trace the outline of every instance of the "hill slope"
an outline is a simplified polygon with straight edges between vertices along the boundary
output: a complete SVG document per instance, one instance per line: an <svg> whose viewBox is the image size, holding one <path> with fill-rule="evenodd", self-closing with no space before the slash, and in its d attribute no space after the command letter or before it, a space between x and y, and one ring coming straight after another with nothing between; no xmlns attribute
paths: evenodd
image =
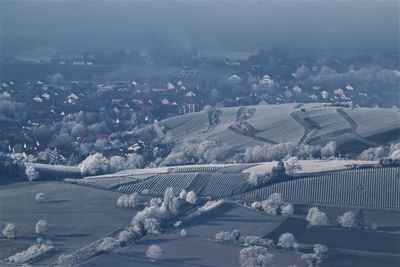
<svg viewBox="0 0 400 267"><path fill-rule="evenodd" d="M247 107L256 111L245 119L238 119L241 108L221 108L222 113L217 123L210 127L207 112L203 111L174 117L161 121L160 125L165 126L170 132L173 138L178 141L192 138L202 140L213 138L218 138L228 144L236 146L245 146L268 143L272 144L290 142L301 144L309 144L313 145L324 144L332 140L337 142L339 151L343 153L358 153L367 148L391 143L400 140L400 112L396 109L372 108L358 108L354 109L341 107L326 106L317 103L311 104L293 104L269 105L262 105Z"/></svg>

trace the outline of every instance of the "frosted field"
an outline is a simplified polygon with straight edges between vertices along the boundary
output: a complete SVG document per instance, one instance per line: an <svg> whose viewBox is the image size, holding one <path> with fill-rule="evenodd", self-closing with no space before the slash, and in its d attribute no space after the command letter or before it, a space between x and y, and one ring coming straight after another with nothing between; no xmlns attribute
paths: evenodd
<svg viewBox="0 0 400 267"><path fill-rule="evenodd" d="M282 216L269 216L263 213L235 203L231 203L224 203L220 206L199 217L198 217L183 224L179 229L185 228L189 235L194 237L214 240L216 234L222 231L227 231L240 230L244 236L264 236L277 227L286 217ZM179 230L172 230L168 232L176 233L178 236Z"/></svg>
<svg viewBox="0 0 400 267"><path fill-rule="evenodd" d="M34 231L35 224L41 218L48 222L48 232L44 237L51 239L58 250L53 254L38 261L39 265L46 265L57 259L60 254L72 252L118 228L128 225L135 213L135 209L124 209L116 206L116 201L121 194L109 191L101 190L88 187L68 184L61 182L39 182L29 183L25 182L0 187L0 225L2 229L5 223L13 222L18 228L17 238L9 240L1 236L0 241L0 260L27 248L35 242L37 237ZM38 203L35 199L35 195L41 191L51 200L46 203Z"/></svg>
<svg viewBox="0 0 400 267"><path fill-rule="evenodd" d="M299 170L297 174L301 175L302 174L324 172L329 171L342 170L350 168L353 164L360 165L375 165L379 162L375 161L349 160L338 160L299 160L299 164L300 164L303 170ZM277 165L277 161L272 161L274 162L269 162L259 163L254 166L247 169L243 170L243 173L253 173L251 172L260 173L270 173L273 167Z"/></svg>
<svg viewBox="0 0 400 267"><path fill-rule="evenodd" d="M153 267L168 266L166 267L181 266L226 266L239 267L239 253L243 246L232 244L234 243L223 243L199 238L189 235L184 238L174 235L165 234L160 236L148 236L142 241L134 245L113 253L99 256L88 261L80 266L84 267L109 266L129 267L134 266ZM287 266L295 263L300 264L300 254L294 252L278 250L270 250L274 257L274 262L279 266ZM164 257L160 260L152 261L145 256L148 245L158 244L164 250Z"/></svg>
<svg viewBox="0 0 400 267"><path fill-rule="evenodd" d="M289 218L280 225L272 232L266 235L266 237L276 240L282 234L289 231L295 235L299 243L304 244L314 244L319 243L327 245L330 249L338 249L351 250L380 253L387 253L393 255L398 255L400 252L400 248L399 244L400 240L400 235L392 233L379 232L375 231L355 230L350 231L345 228L336 226L322 227L307 227L307 222L305 219L296 217ZM365 240L369 240L369 242L365 242Z"/></svg>
<svg viewBox="0 0 400 267"><path fill-rule="evenodd" d="M257 235L261 236L265 235L274 229L283 221L285 217L279 216L269 216L234 203L224 203L219 207L191 221L186 222L180 228L171 228L161 235L149 235L134 245L109 254L100 256L88 261L80 266L86 267L93 266L183 266L240 266L239 261L239 252L244 246L230 242L217 242L215 239L215 234L221 231L230 231L238 229L245 235ZM275 263L279 266L285 266L296 263L300 263L300 254L294 252L278 250L270 250L275 257ZM145 257L145 253L149 245L156 244L163 248L164 254L162 259L158 261L152 261ZM179 233L181 229L187 229L187 237L181 237Z"/></svg>
<svg viewBox="0 0 400 267"><path fill-rule="evenodd" d="M369 137L375 135L382 134L380 133L398 129L397 130L398 134L400 131L400 112L396 109L374 108L361 108L357 109L352 110L348 109L345 110L358 125L357 131L361 136L365 137Z"/></svg>
<svg viewBox="0 0 400 267"><path fill-rule="evenodd" d="M247 119L247 123L253 126L258 132L253 136L247 136L233 132L228 127L236 121L236 114L239 108L222 108L221 122L209 130L207 115L204 111L183 115L161 121L160 124L166 126L173 138L177 141L188 139L205 140L213 138L221 140L229 145L238 146L253 146L257 144L287 142L299 143L304 137L308 127L303 121L306 117L320 126L311 137L305 139L305 143L316 144L322 144L332 140L339 144L339 148L351 152L340 144L349 144L355 141L353 150L360 151L369 147L400 139L400 114L397 109L373 108L348 108L325 106L321 103L307 104L291 104L251 106L257 110L252 118ZM300 121L295 120L296 115Z"/></svg>
<svg viewBox="0 0 400 267"><path fill-rule="evenodd" d="M336 108L332 107L326 107L322 108L306 110L305 112L298 112L297 114L302 118L308 118L317 123L321 129L318 131L318 135L325 135L334 132L351 128L351 125L342 117L337 113Z"/></svg>

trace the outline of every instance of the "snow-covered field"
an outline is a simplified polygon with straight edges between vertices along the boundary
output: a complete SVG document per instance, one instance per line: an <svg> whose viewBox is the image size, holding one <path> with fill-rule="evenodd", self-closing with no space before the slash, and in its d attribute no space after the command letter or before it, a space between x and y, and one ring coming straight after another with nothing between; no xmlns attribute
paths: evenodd
<svg viewBox="0 0 400 267"><path fill-rule="evenodd" d="M236 121L236 114L239 108L221 108L222 113L219 124L208 130L208 115L204 111L178 116L161 121L160 125L166 126L172 137L177 141L189 139L205 140L217 138L230 145L237 146L244 146L260 144L267 142L289 142L298 143L302 141L307 130L304 121L298 120L310 120L318 126L316 134L305 140L306 143L317 144L335 140L339 143L350 143L354 139L352 135L359 134L358 138L366 138L375 137L374 142L381 144L385 144L389 141L400 138L400 131L398 131L400 123L400 114L397 109L373 108L350 108L327 106L321 103L305 104L294 104L266 105L250 106L256 110L254 116L245 121L257 130L254 136L248 136L234 132L228 128ZM390 135L390 140L379 137ZM352 123L345 117L347 113ZM367 145L369 140L364 140ZM364 147L360 143L360 149Z"/></svg>
<svg viewBox="0 0 400 267"><path fill-rule="evenodd" d="M349 160L332 159L334 160L299 160L299 165L300 163L302 169L297 172L297 174L317 173L321 172L341 170L348 169L352 167L352 165L368 166L372 166L377 164L379 162L375 161ZM256 165L249 168L243 170L243 173L270 173L273 167L277 165L276 161L268 162L256 164Z"/></svg>

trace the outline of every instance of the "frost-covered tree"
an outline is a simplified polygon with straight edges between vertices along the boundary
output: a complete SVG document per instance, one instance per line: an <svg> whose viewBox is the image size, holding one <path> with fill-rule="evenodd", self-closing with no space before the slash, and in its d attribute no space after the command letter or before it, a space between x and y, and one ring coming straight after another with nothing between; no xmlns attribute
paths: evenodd
<svg viewBox="0 0 400 267"><path fill-rule="evenodd" d="M278 242L278 246L279 246L285 249L291 249L295 247L297 245L296 242L294 235L291 233L284 233L279 237Z"/></svg>
<svg viewBox="0 0 400 267"><path fill-rule="evenodd" d="M239 255L240 263L242 267L270 267L275 266L274 263L274 255L270 254L267 248L259 246L249 246L251 247L244 248L240 251Z"/></svg>
<svg viewBox="0 0 400 267"><path fill-rule="evenodd" d="M35 200L39 202L39 203L43 203L47 201L47 198L45 194L41 192L40 192L35 196Z"/></svg>
<svg viewBox="0 0 400 267"><path fill-rule="evenodd" d="M294 211L294 206L292 204L288 204L288 205L281 206L281 211L282 215L286 216L290 216L293 215Z"/></svg>
<svg viewBox="0 0 400 267"><path fill-rule="evenodd" d="M57 260L57 266L62 267L72 267L77 265L78 259L73 256L74 255L68 254L63 254L59 256Z"/></svg>
<svg viewBox="0 0 400 267"><path fill-rule="evenodd" d="M377 147L368 148L359 154L358 158L362 160L379 160L382 158L386 157L388 153L388 150L381 146Z"/></svg>
<svg viewBox="0 0 400 267"><path fill-rule="evenodd" d="M98 244L97 250L100 252L105 251L103 252L108 252L113 250L120 245L119 241L111 237L105 237L99 245Z"/></svg>
<svg viewBox="0 0 400 267"><path fill-rule="evenodd" d="M324 226L328 224L328 219L325 213L320 211L318 207L313 207L309 209L306 219L309 223L309 225L316 226Z"/></svg>
<svg viewBox="0 0 400 267"><path fill-rule="evenodd" d="M17 228L15 224L11 223L7 223L5 227L4 227L2 232L5 237L9 239L11 239L15 238L15 237L17 233Z"/></svg>
<svg viewBox="0 0 400 267"><path fill-rule="evenodd" d="M126 230L124 230L119 233L118 238L119 242L127 244L131 243L135 238L136 237L134 232Z"/></svg>
<svg viewBox="0 0 400 267"><path fill-rule="evenodd" d="M218 241L232 241L232 237L230 232L226 231L222 231L220 232L215 235L215 239Z"/></svg>
<svg viewBox="0 0 400 267"><path fill-rule="evenodd" d="M174 192L172 187L168 187L165 192L164 195L164 199L162 205L162 207L168 210L173 214L176 214L178 211L178 206L179 204L176 197L174 196ZM189 196L189 193L188 194Z"/></svg>
<svg viewBox="0 0 400 267"><path fill-rule="evenodd" d="M143 234L150 233L160 233L163 227L168 221L168 220L179 214L179 204L178 200L174 195L173 188L168 188L165 192L163 202L158 198L153 198L145 209L136 213L132 220L132 226L136 228L142 230Z"/></svg>
<svg viewBox="0 0 400 267"><path fill-rule="evenodd" d="M117 206L124 207L132 208L136 206L140 203L139 201L139 197L137 193L134 193L130 194L125 194L120 196L117 201Z"/></svg>
<svg viewBox="0 0 400 267"><path fill-rule="evenodd" d="M268 182L270 178L268 174L261 172L251 172L248 177L247 182L249 185L254 186L259 186L267 183Z"/></svg>
<svg viewBox="0 0 400 267"><path fill-rule="evenodd" d="M150 245L148 248L147 252L146 250L146 255L147 257L152 259L153 260L158 260L162 258L163 252L163 251L160 246L156 245Z"/></svg>
<svg viewBox="0 0 400 267"><path fill-rule="evenodd" d="M40 220L36 223L35 230L36 234L41 235L42 235L47 232L48 228L48 223L44 220Z"/></svg>
<svg viewBox="0 0 400 267"><path fill-rule="evenodd" d="M289 157L284 163L285 169L285 173L288 175L293 175L297 173L301 170L302 170L302 167L299 162L297 157Z"/></svg>
<svg viewBox="0 0 400 267"><path fill-rule="evenodd" d="M270 195L267 200L262 201L261 204L262 209L268 214L271 215L277 215L279 214L281 205L285 204L284 203L282 198L281 193L274 193Z"/></svg>
<svg viewBox="0 0 400 267"><path fill-rule="evenodd" d="M35 166L31 162L27 162L25 165L25 174L29 181L33 181L38 179L40 175L39 174L36 170Z"/></svg>
<svg viewBox="0 0 400 267"><path fill-rule="evenodd" d="M187 193L185 189L182 189L180 193L179 194L179 199L186 200Z"/></svg>
<svg viewBox="0 0 400 267"><path fill-rule="evenodd" d="M337 147L336 142L332 141L331 141L325 145L321 150L321 157L324 158L330 158L335 156L336 151Z"/></svg>
<svg viewBox="0 0 400 267"><path fill-rule="evenodd" d="M328 251L327 247L321 244L315 244L313 250L314 253L304 254L301 257L302 260L306 262L307 266L308 267L317 267L322 266L323 260L325 260L327 251Z"/></svg>
<svg viewBox="0 0 400 267"><path fill-rule="evenodd" d="M197 201L197 197L194 191L191 191L187 193L186 198L186 202L187 202L194 205L194 203L195 205Z"/></svg>
<svg viewBox="0 0 400 267"><path fill-rule="evenodd" d="M182 237L186 237L187 235L187 231L184 229L183 228L180 232L180 236Z"/></svg>
<svg viewBox="0 0 400 267"><path fill-rule="evenodd" d="M270 239L266 239L258 236L247 236L244 240L244 244L251 246L257 245L258 246L267 247L265 248L271 249L275 247L274 241Z"/></svg>
<svg viewBox="0 0 400 267"><path fill-rule="evenodd" d="M346 211L343 215L339 216L338 217L338 221L341 226L347 228L354 228L355 216L354 212L350 211L347 212Z"/></svg>
<svg viewBox="0 0 400 267"><path fill-rule="evenodd" d="M96 153L91 155L90 155L78 165L83 175L93 175L107 173L109 172L110 168L109 162L107 158L100 153Z"/></svg>
<svg viewBox="0 0 400 267"><path fill-rule="evenodd" d="M268 198L268 199L261 202L253 202L251 205L252 208L258 209L263 211L270 215L279 215L281 214L285 216L289 216L293 214L294 210L294 208L292 204L284 202L281 193L272 193Z"/></svg>

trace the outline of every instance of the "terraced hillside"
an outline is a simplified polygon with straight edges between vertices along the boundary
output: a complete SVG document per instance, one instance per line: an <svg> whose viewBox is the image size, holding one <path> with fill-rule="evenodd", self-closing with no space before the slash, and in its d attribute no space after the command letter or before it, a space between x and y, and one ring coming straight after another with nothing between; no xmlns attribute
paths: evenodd
<svg viewBox="0 0 400 267"><path fill-rule="evenodd" d="M265 187L246 193L238 198L248 201L261 201L268 198L269 195L276 192L281 193L284 199L290 202L296 203L317 204L373 208L379 208L400 209L400 168L369 168L367 169L360 169L323 173L308 177L272 185Z"/></svg>
<svg viewBox="0 0 400 267"><path fill-rule="evenodd" d="M173 138L178 141L192 138L202 140L213 138L219 138L230 145L241 146L269 143L293 142L300 144L323 144L332 140L337 142L339 149L342 153L357 153L369 147L388 144L400 140L400 114L398 109L370 108L350 108L327 106L323 104L313 103L315 104L290 104L250 106L256 110L253 116L245 119L246 126L252 131L242 132L231 126L237 121L239 108L222 108L222 114L217 125L209 126L207 113L203 111L179 116L161 121L160 124L165 126L171 133Z"/></svg>
<svg viewBox="0 0 400 267"><path fill-rule="evenodd" d="M248 178L251 173L268 173L272 167L276 165L276 162L269 162L253 164L212 165L184 166L134 170L108 175L89 177L82 179L66 179L67 182L109 190L113 190L122 193L136 193L154 196L162 196L168 187L173 187L175 195L183 189L193 191L200 197L208 197L216 199L228 197L246 201L261 201L267 199L269 195L276 192L281 193L286 201L295 203L314 204L320 204L336 206L349 206L371 208L379 208L400 209L400 168L389 168L375 167L376 162L370 161L336 160L331 161L323 160L305 160L300 162L304 168L298 173L294 179L256 189L248 183ZM358 169L352 168L354 163L364 168Z"/></svg>

